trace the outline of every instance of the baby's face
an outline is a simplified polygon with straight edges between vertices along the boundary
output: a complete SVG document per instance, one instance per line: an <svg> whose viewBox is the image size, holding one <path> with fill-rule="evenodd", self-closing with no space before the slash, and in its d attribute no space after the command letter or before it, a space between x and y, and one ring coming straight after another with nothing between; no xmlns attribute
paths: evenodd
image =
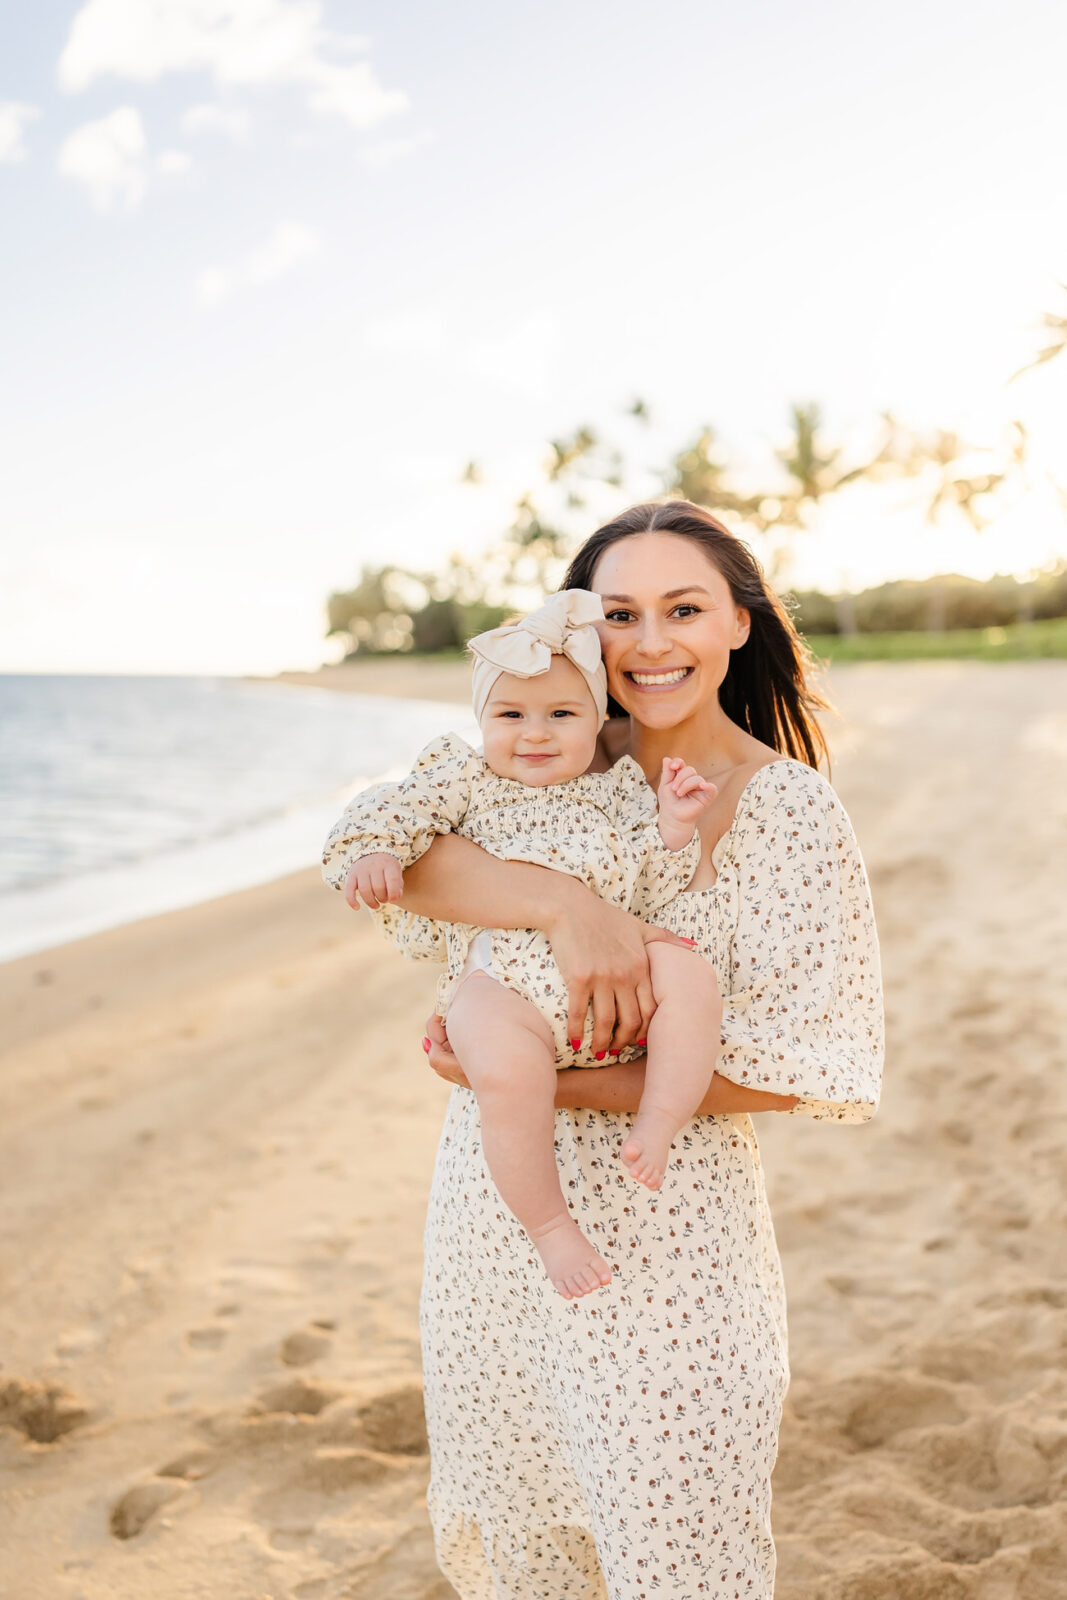
<svg viewBox="0 0 1067 1600"><path fill-rule="evenodd" d="M529 679L502 674L494 683L481 720L485 761L497 775L537 787L565 782L585 772L593 758L600 722L590 689L580 671L562 655L553 656L549 672Z"/></svg>

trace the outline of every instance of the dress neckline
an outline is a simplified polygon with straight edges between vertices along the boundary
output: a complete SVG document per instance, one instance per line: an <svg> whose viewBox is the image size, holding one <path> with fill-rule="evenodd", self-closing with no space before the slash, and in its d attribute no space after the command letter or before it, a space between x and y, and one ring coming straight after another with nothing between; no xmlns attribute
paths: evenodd
<svg viewBox="0 0 1067 1600"><path fill-rule="evenodd" d="M794 757L780 757L762 764L747 782L740 794L734 814L729 826L716 842L711 853L712 864L718 873L721 858L720 853L730 843L739 823L746 798L750 790L764 772L774 766L785 763L796 764ZM677 898L710 894L718 888L718 877L715 883L694 889L687 889L679 891Z"/></svg>

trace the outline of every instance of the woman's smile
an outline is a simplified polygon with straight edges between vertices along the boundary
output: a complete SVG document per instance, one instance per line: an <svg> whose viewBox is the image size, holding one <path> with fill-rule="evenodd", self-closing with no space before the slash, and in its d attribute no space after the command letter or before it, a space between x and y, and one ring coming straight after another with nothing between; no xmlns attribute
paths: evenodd
<svg viewBox="0 0 1067 1600"><path fill-rule="evenodd" d="M680 666L680 667L651 671L640 669L624 669L622 675L639 689L659 692L672 689L678 684L687 680L696 669L692 666Z"/></svg>

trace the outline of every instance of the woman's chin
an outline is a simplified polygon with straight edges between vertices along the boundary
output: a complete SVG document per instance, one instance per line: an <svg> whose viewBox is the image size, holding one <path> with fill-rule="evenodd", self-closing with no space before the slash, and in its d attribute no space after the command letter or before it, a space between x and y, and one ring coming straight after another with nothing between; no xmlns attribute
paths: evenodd
<svg viewBox="0 0 1067 1600"><path fill-rule="evenodd" d="M692 715L694 710L692 694L654 692L645 694L631 690L624 697L614 696L630 717L643 726L651 728L667 728L677 725Z"/></svg>

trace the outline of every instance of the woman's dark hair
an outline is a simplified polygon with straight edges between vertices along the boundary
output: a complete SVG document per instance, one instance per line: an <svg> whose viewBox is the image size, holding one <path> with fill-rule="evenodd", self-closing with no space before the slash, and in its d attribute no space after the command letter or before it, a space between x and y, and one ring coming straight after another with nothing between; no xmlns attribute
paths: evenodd
<svg viewBox="0 0 1067 1600"><path fill-rule="evenodd" d="M684 499L635 505L591 534L574 557L561 587L591 589L596 567L604 551L621 539L645 532L663 532L687 538L700 546L728 584L734 603L750 612L751 628L746 643L731 652L729 668L719 690L719 703L728 717L762 742L815 768L829 754L815 712L833 708L812 683L813 663L810 653L780 598L770 588L761 567L748 546L704 508ZM609 697L609 715L620 716L627 713Z"/></svg>

